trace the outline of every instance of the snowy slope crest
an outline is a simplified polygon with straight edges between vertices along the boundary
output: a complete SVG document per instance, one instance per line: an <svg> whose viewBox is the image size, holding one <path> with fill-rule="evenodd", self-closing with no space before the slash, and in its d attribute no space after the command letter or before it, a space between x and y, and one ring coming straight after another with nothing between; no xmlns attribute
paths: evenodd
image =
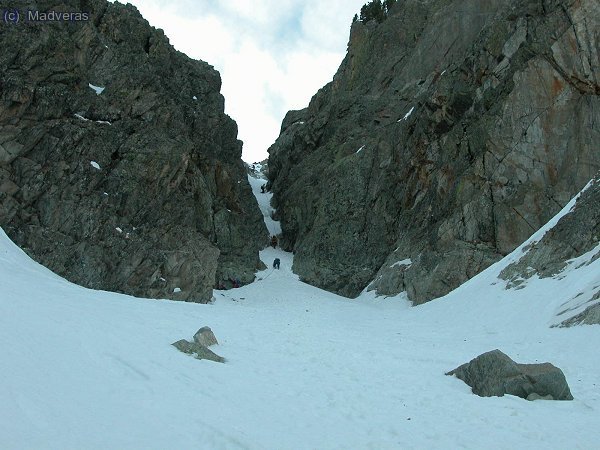
<svg viewBox="0 0 600 450"><path fill-rule="evenodd" d="M471 318L462 318L452 314L446 319L460 321L474 327L476 321L497 320L513 326L531 326L534 315L537 326L544 322L546 327L565 326L600 323L600 174L593 179L555 216L511 253L445 296L427 304L419 305L415 308L432 313L429 308L444 309L440 304L450 302L461 311L470 310ZM367 294L368 287L360 297L364 298ZM492 314L500 314L495 318L487 318ZM397 264L406 264L411 261L407 260Z"/></svg>
<svg viewBox="0 0 600 450"><path fill-rule="evenodd" d="M506 290L525 290L524 295L537 296L547 296L547 303L557 305L554 314L563 327L583 323L595 323L586 312L595 316L600 299L600 245L598 236L600 223L600 177L596 176L552 219L513 252L493 267L499 278L506 281Z"/></svg>
<svg viewBox="0 0 600 450"><path fill-rule="evenodd" d="M267 191L263 192L261 187L266 186L267 181L265 175L261 172L262 166L258 163L256 163L257 171L254 175L248 175L248 181L256 198L263 216L264 221L270 235L278 235L282 233L280 222L274 220L273 216L275 212L271 205L273 194Z"/></svg>

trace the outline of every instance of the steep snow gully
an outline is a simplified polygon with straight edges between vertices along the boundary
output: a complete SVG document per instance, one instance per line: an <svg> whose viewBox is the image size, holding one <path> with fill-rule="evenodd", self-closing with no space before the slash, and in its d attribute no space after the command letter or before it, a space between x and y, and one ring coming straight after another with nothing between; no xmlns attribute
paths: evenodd
<svg viewBox="0 0 600 450"><path fill-rule="evenodd" d="M445 297L412 309L403 296L384 298L365 293L353 301L304 284L292 273L292 255L268 247L260 255L269 268L257 274L258 281L238 289L216 291L214 304L146 300L113 293L85 289L67 282L31 260L0 232L0 338L3 368L0 372L0 449L116 448L125 449L205 448L216 449L323 449L490 448L591 449L600 446L597 428L600 421L600 326L552 328L566 301L600 286L600 260L585 254L586 263L569 264L559 278L529 278L520 289L510 289L497 277L502 268L524 254L525 245ZM563 369L575 400L563 402L541 401L529 402L512 396L477 398L463 382L443 373L486 351L498 348L519 362L549 361ZM197 360L177 351L170 343L191 336L205 324L212 328L221 344L214 350L228 360L225 364ZM250 179L271 233L277 232L277 224L270 220L269 194L260 194L261 179ZM281 270L271 270L274 257L281 258ZM567 214L572 203L560 213Z"/></svg>

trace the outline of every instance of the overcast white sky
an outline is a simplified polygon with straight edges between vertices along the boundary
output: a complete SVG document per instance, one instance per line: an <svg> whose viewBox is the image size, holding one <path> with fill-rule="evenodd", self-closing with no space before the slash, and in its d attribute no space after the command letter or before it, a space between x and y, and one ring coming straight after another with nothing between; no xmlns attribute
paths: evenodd
<svg viewBox="0 0 600 450"><path fill-rule="evenodd" d="M174 47L195 59L201 59L212 65L220 72L223 83L221 91L225 98L225 110L238 124L240 139L244 141L243 159L249 163L266 158L268 148L278 135L281 122L287 110L305 108L314 92L332 79L345 54L352 17L367 0L126 0L136 6L151 25L163 29Z"/></svg>

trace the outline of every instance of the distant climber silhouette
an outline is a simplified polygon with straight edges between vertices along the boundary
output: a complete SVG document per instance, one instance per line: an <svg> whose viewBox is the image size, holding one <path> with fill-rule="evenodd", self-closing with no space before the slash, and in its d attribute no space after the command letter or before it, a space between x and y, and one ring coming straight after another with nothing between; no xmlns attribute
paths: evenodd
<svg viewBox="0 0 600 450"><path fill-rule="evenodd" d="M273 263L273 267L274 269L278 269L279 271L280 267L280 260L279 258L275 258L275 259Z"/></svg>

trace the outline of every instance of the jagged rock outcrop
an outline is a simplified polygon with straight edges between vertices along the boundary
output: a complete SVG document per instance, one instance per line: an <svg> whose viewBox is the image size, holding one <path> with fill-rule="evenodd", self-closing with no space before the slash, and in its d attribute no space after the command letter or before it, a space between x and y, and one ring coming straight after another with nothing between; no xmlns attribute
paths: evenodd
<svg viewBox="0 0 600 450"><path fill-rule="evenodd" d="M235 122L225 115L220 76L208 63L191 59L173 49L161 30L153 29L133 6L99 0L81 0L73 2L32 1L19 3L23 10L87 11L91 19L81 22L4 24L0 29L0 190L0 225L14 241L36 260L73 282L92 288L123 292L138 296L208 302L215 282L233 277L250 282L259 263L257 251L265 245L267 232L248 184Z"/></svg>
<svg viewBox="0 0 600 450"><path fill-rule="evenodd" d="M474 394L484 397L494 396L513 395L530 400L544 399L555 400L574 400L562 370L550 363L526 364L518 364L500 350L494 350L485 353L447 373L446 375L454 375L471 387Z"/></svg>
<svg viewBox="0 0 600 450"><path fill-rule="evenodd" d="M347 54L332 82L319 91L304 110L287 113L279 137L269 150L269 179L283 231L282 246L295 252L294 270L306 282L352 297L368 286L387 296L405 291L415 305L445 294L513 250L552 217L592 178L600 167L599 137L600 103L600 7L595 0L554 0L513 2L508 0L406 0L397 2L383 23L352 24Z"/></svg>
<svg viewBox="0 0 600 450"><path fill-rule="evenodd" d="M194 335L193 339L195 343L208 347L212 345L218 345L218 342L215 336L210 327L205 326L199 329Z"/></svg>
<svg viewBox="0 0 600 450"><path fill-rule="evenodd" d="M222 363L226 362L225 358L221 357L205 346L196 342L190 342L184 339L172 343L172 345L180 351L187 354L192 355L197 359L201 360L203 359L210 360L216 362Z"/></svg>
<svg viewBox="0 0 600 450"><path fill-rule="evenodd" d="M600 302L595 304L588 307L582 312L560 323L560 327L569 327L577 325L600 325ZM596 295L592 297L591 301L600 300L600 289Z"/></svg>
<svg viewBox="0 0 600 450"><path fill-rule="evenodd" d="M535 275L541 278L554 277L566 268L570 261L580 257L589 252L594 253L582 264L588 264L600 257L600 173L590 182L590 186L580 195L570 212L565 215L538 241L534 241L524 249L525 253L518 261L507 266L500 274L500 278L509 281L508 288L517 287L525 281Z"/></svg>
<svg viewBox="0 0 600 450"><path fill-rule="evenodd" d="M199 329L193 336L193 341L189 341L182 339L171 344L181 352L192 355L197 359L206 359L222 363L226 362L225 358L218 355L208 348L213 345L218 345L218 342L213 332L210 327L206 326Z"/></svg>
<svg viewBox="0 0 600 450"><path fill-rule="evenodd" d="M532 277L561 279L567 269L576 270L590 265L600 258L600 172L590 183L577 199L570 211L559 219L542 237L523 248L523 254L519 259L502 270L500 277L508 282L507 289L521 289ZM600 324L600 277L587 286L582 283L582 291L565 303L556 315L561 321L560 326L570 326L582 324Z"/></svg>

